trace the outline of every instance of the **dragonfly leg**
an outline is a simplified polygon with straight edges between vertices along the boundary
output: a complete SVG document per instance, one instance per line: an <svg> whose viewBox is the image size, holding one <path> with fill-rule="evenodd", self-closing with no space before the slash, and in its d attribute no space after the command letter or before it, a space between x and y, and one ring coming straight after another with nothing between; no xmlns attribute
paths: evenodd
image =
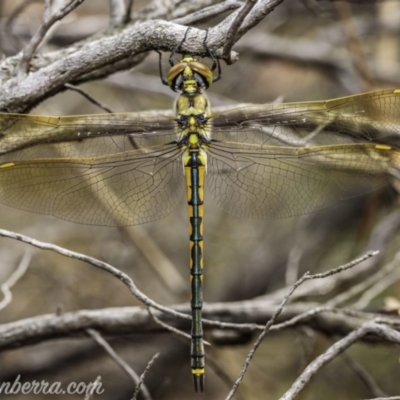
<svg viewBox="0 0 400 400"><path fill-rule="evenodd" d="M218 75L214 77L213 78L213 83L221 79L221 68L219 59L215 57L215 56L210 49L206 43L208 35L208 29L206 29L206 34L203 43L203 45L207 52L213 62L212 66L211 67L211 71L214 71L218 66Z"/></svg>

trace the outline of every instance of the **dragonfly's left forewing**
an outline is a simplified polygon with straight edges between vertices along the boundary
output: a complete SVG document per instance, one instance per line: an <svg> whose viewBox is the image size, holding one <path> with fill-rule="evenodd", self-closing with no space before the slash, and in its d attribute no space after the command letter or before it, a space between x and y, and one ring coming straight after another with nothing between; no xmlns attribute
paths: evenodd
<svg viewBox="0 0 400 400"><path fill-rule="evenodd" d="M157 145L171 140L170 133L174 132L175 126L174 120L170 116L150 113L124 113L69 116L62 117L0 113L0 154L40 145L70 142L80 142L102 137L130 137L143 142L142 146L146 145L145 140L155 141Z"/></svg>
<svg viewBox="0 0 400 400"><path fill-rule="evenodd" d="M3 130L0 139L0 201L11 206L30 211L52 215L74 222L98 225L133 225L161 219L170 212L182 196L184 184L181 161L182 150L175 143L176 136L174 122L169 118L153 114L131 113L127 114L110 114L69 117L54 117L8 114L0 114L0 124Z"/></svg>

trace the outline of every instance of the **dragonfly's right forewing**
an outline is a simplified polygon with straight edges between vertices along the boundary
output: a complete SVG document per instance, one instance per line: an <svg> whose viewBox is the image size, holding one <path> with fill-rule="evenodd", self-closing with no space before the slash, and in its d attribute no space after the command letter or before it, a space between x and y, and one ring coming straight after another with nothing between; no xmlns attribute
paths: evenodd
<svg viewBox="0 0 400 400"><path fill-rule="evenodd" d="M208 184L221 207L230 213L243 217L259 216L278 218L308 213L328 206L344 199L373 190L390 182L392 176L399 177L400 165L399 150L384 143L396 143L400 137L400 91L387 90L326 101L277 104L252 105L229 110L215 115L213 119L213 142L209 149L209 169Z"/></svg>

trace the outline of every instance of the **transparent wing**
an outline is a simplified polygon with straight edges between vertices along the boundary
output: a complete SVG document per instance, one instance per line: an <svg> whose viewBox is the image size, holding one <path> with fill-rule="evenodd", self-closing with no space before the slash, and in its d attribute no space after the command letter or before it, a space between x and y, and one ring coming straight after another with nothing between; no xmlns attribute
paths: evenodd
<svg viewBox="0 0 400 400"><path fill-rule="evenodd" d="M222 209L233 215L241 217L258 217L281 218L304 214L326 207L339 201L377 188L388 183L390 170L394 164L398 165L400 160L399 151L380 149L373 145L337 145L296 148L286 147L256 146L222 143L214 143L209 149L207 179L208 186Z"/></svg>
<svg viewBox="0 0 400 400"><path fill-rule="evenodd" d="M399 150L378 143L397 142L400 134L400 91L387 90L321 102L273 104L242 107L217 114L213 120L213 142L209 148L207 181L208 185L221 207L231 214L242 217L262 217L279 218L308 213L328 206L346 198L375 189L389 182L390 174L396 175L400 162Z"/></svg>
<svg viewBox="0 0 400 400"><path fill-rule="evenodd" d="M165 216L170 212L182 196L184 183L181 158L182 151L173 143L175 135L172 122L168 119L161 120L152 116L149 121L141 114L120 114L56 118L12 115L8 121L1 119L4 134L0 139L0 148L4 149L3 143L9 146L7 152L0 156L0 201L11 206L35 212L53 215L70 221L88 224L115 226L138 224L156 220ZM43 125L46 118L51 122L47 130ZM156 130L153 125L155 119L159 124Z"/></svg>
<svg viewBox="0 0 400 400"><path fill-rule="evenodd" d="M97 137L129 137L133 138L138 136L142 142L142 146L145 146L145 140L152 141L155 136L155 143L160 144L160 137L165 134L166 138L170 138L169 134L175 129L174 121L171 117L153 113L124 113L69 116L65 117L0 113L0 155L13 151L42 144L66 142L80 142Z"/></svg>
<svg viewBox="0 0 400 400"><path fill-rule="evenodd" d="M213 137L220 140L225 140L224 132L258 131L257 140L252 133L248 139L245 134L241 134L241 139L248 143L253 143L255 139L260 144L296 146L305 146L377 141L394 145L400 145L400 90L390 89L324 101L257 105L236 108L215 114L213 118Z"/></svg>

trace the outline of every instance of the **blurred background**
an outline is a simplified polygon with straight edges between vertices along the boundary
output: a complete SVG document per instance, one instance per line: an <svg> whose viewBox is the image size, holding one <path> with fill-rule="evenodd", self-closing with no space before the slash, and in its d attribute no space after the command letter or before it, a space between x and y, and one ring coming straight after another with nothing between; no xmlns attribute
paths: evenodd
<svg viewBox="0 0 400 400"><path fill-rule="evenodd" d="M264 103L278 101L322 100L372 90L400 86L399 61L400 2L396 1L333 2L329 1L300 0L283 2L255 28L246 34L234 47L241 59L231 66L222 65L222 79L207 92L213 107L233 105L237 103ZM300 275L306 271L321 272L347 262L368 250L371 233L397 209L397 192L389 185L380 191L357 197L310 215L279 220L236 219L218 209L211 196L206 194L204 232L205 261L204 298L206 303L245 300L272 293L293 281L287 272L289 266ZM165 306L189 302L189 252L186 201L183 197L178 207L166 218L146 225L124 229L78 225L47 216L25 212L0 205L0 227L84 253L107 262L128 274L145 294ZM34 250L29 269L13 290L13 302L0 313L2 324L33 316L88 309L141 305L120 282L90 266L49 252ZM92 382L100 374L106 392L99 399L130 399L135 385L92 340L80 337L46 342L0 353L0 382L11 381L20 373L22 381ZM305 326L268 335L257 353L236 398L241 399L275 399L284 393L310 360L328 347L334 340ZM125 335L108 338L114 348L139 375L155 352L162 353L146 377L146 384L154 399L191 399L201 396L194 393L190 370L189 343L170 333ZM150 53L142 64L132 70L81 86L114 112L171 109L175 95L160 83L157 53ZM39 52L45 52L68 46L106 28L109 22L109 3L105 0L87 0L57 25ZM337 359L320 371L298 398L305 399L357 399L373 397L368 388L344 359ZM15 11L25 1L3 0L0 4L2 53L4 57L16 54L26 45L41 22L44 4L40 1L31 1L21 13L14 15ZM215 344L207 349L207 370L205 399L223 399L229 390L229 382L235 380L253 340L234 345ZM347 352L372 375L380 388L390 396L400 393L398 348L387 345L357 344ZM105 112L77 93L67 91L42 102L32 113L58 115ZM16 267L27 248L25 244L0 238L0 282L5 281ZM398 297L399 283L393 279L392 285L369 304L368 310L381 310L385 296ZM395 232L385 243L385 258L381 265L390 260L398 247L400 238ZM215 26L227 13L197 25L203 28ZM140 10L148 2L136 1L132 12ZM228 382L219 375L218 369L225 371ZM212 332L207 330L206 339L213 342ZM314 303L325 304L322 298L313 298ZM165 54L164 73L168 69ZM70 395L71 400L84 397Z"/></svg>

